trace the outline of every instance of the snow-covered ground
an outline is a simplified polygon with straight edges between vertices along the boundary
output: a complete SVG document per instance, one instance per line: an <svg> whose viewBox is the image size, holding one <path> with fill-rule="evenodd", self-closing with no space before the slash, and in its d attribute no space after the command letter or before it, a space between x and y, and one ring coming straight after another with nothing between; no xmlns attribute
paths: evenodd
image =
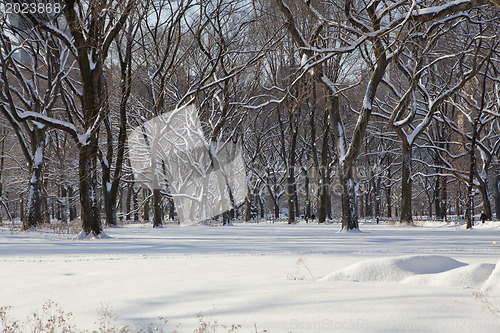
<svg viewBox="0 0 500 333"><path fill-rule="evenodd" d="M134 328L154 322L160 315L168 320L168 329L188 333L199 327L197 315L201 313L205 322L218 323L217 332L228 332L221 326L240 325L239 332L392 332L405 331L428 332L500 332L500 222L488 222L471 230L451 224L430 222L418 227L401 227L384 224L361 224L361 232L337 233L339 225L266 223L236 224L230 227L186 226L169 225L155 230L148 225L126 225L122 227L106 229L109 239L75 240L75 236L43 232L13 232L7 227L0 228L0 306L12 306L9 316L22 320L49 300L56 302L67 312L72 312L78 328L92 330L98 327L99 309L108 306L118 317L118 322Z"/></svg>

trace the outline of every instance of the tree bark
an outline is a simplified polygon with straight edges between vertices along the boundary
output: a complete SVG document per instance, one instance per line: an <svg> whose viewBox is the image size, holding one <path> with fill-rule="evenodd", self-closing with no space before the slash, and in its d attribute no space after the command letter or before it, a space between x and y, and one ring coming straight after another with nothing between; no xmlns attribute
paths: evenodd
<svg viewBox="0 0 500 333"><path fill-rule="evenodd" d="M339 163L339 174L341 189L342 213L342 229L348 230L357 229L359 228L358 222L357 209L357 198L354 179L353 180L352 168L344 165L344 163Z"/></svg>
<svg viewBox="0 0 500 333"><path fill-rule="evenodd" d="M297 219L300 215L300 205L298 193L297 188L297 183L295 183L294 186L294 194L295 212L295 216Z"/></svg>
<svg viewBox="0 0 500 333"><path fill-rule="evenodd" d="M357 207L358 201L356 190L356 186L353 176L352 159L346 160L346 150L347 148L345 140L344 128L340 117L339 100L338 94L327 97L326 101L327 111L329 113L330 127L333 129L335 137L335 148L339 157L338 168L341 190L342 216L342 230L350 230L359 228L358 221ZM352 155L357 157L357 154Z"/></svg>
<svg viewBox="0 0 500 333"><path fill-rule="evenodd" d="M330 126L328 120L328 113L324 111L323 122L324 131L322 137L321 163L319 173L319 178L320 188L318 200L318 222L321 223L325 222L328 214L328 201L330 188L328 166L329 162L328 153L330 148L328 143Z"/></svg>
<svg viewBox="0 0 500 333"><path fill-rule="evenodd" d="M385 193L386 195L386 214L388 218L392 218L392 199L391 186L387 186ZM388 169L388 174L387 178L390 180L392 176L390 165Z"/></svg>
<svg viewBox="0 0 500 333"><path fill-rule="evenodd" d="M93 234L97 237L102 231L100 213L100 194L98 190L98 135L100 126L99 118L108 116L105 112L108 108L108 97L105 90L104 64L111 44L118 34L131 13L135 3L130 0L125 4L120 2L111 3L99 1L89 7L85 17L75 0L68 0L62 9L74 42L68 42L66 38L60 37L63 42L72 43L79 69L82 86L82 109L84 130L88 138L83 142L79 139L79 175L82 224L83 231L88 235ZM110 12L115 20L111 19L112 23L105 23L109 18ZM117 18L115 10L122 10Z"/></svg>
<svg viewBox="0 0 500 333"><path fill-rule="evenodd" d="M380 193L381 179L379 176L375 176L373 177L374 195L374 215L377 219L380 215Z"/></svg>
<svg viewBox="0 0 500 333"><path fill-rule="evenodd" d="M175 205L174 200L170 197L168 198L169 210L169 219L172 221L176 220L175 219Z"/></svg>
<svg viewBox="0 0 500 333"><path fill-rule="evenodd" d="M486 180L482 180L479 176L479 188L478 186L479 191L483 204L483 208L482 213L484 213L486 217L486 220L492 220L492 211L487 188L487 184Z"/></svg>
<svg viewBox="0 0 500 333"><path fill-rule="evenodd" d="M441 212L441 203L440 199L441 193L440 180L440 176L437 176L436 179L436 183L434 189L434 201L436 216L436 218L441 219L442 219Z"/></svg>
<svg viewBox="0 0 500 333"><path fill-rule="evenodd" d="M159 189L154 189L153 192L153 206L154 214L153 227L158 227L162 225L163 209L162 210L161 197L161 190Z"/></svg>
<svg viewBox="0 0 500 333"><path fill-rule="evenodd" d="M288 169L287 184L286 183L287 192L288 214L288 224L292 224L295 220L295 202L294 183L295 179L294 175L295 165L295 148L292 140L292 146L290 152L290 157Z"/></svg>
<svg viewBox="0 0 500 333"><path fill-rule="evenodd" d="M327 213L327 187L328 187L326 183L324 171L320 174L319 178L318 205L317 213L318 217L318 223L323 223L326 221Z"/></svg>
<svg viewBox="0 0 500 333"><path fill-rule="evenodd" d="M36 144L33 144L33 161L31 161L31 177L28 190L28 197L26 219L24 222L24 229L26 230L43 223L43 166L45 142L44 138L46 134L41 130L35 129L33 133L32 139L36 141Z"/></svg>
<svg viewBox="0 0 500 333"><path fill-rule="evenodd" d="M134 218L134 222L138 222L139 220L139 205L138 196L140 189L139 187L136 187L132 185L132 194L133 200Z"/></svg>
<svg viewBox="0 0 500 333"><path fill-rule="evenodd" d="M305 214L306 219L309 219L311 215L311 211L310 194L310 182L309 175L306 169L302 168L303 175L304 179L304 183L305 201Z"/></svg>
<svg viewBox="0 0 500 333"><path fill-rule="evenodd" d="M130 184L128 184L127 187L127 192L125 202L125 208L126 218L125 216L126 221L132 220L131 219L131 208L132 194L132 190L133 186Z"/></svg>
<svg viewBox="0 0 500 333"><path fill-rule="evenodd" d="M61 197L60 212L61 220L63 223L67 223L68 221L68 211L67 192L67 188L63 185L61 185L60 188L60 199Z"/></svg>
<svg viewBox="0 0 500 333"><path fill-rule="evenodd" d="M69 217L70 221L75 220L77 217L77 206L72 203L72 199L74 195L73 185L69 185L67 195L68 195L69 213Z"/></svg>
<svg viewBox="0 0 500 333"><path fill-rule="evenodd" d="M364 218L365 217L364 206L365 208L364 200L364 196L362 195L359 196L358 207L358 214L360 218Z"/></svg>
<svg viewBox="0 0 500 333"><path fill-rule="evenodd" d="M402 169L401 198L401 216L400 223L413 223L412 212L412 181L411 172L412 150L412 146L403 141L402 150Z"/></svg>
<svg viewBox="0 0 500 333"><path fill-rule="evenodd" d="M327 112L329 113L330 127L333 129L335 137L335 145L337 153L339 157L338 168L341 190L342 216L342 230L346 230L359 229L357 210L357 201L358 201L355 181L353 177L353 161L350 157L347 161L346 152L347 147L345 139L344 128L340 117L339 100L338 95L333 95L328 97L326 102L327 106ZM354 153L353 157L357 157L358 153ZM359 148L357 150L359 153Z"/></svg>
<svg viewBox="0 0 500 333"><path fill-rule="evenodd" d="M111 183L106 180L103 185L103 198L105 214L106 224L109 226L117 226L117 215L116 202L116 198L111 191Z"/></svg>
<svg viewBox="0 0 500 333"><path fill-rule="evenodd" d="M20 204L19 210L20 214L20 217L21 221L24 221L25 217L25 210L24 203L24 199L21 195Z"/></svg>
<svg viewBox="0 0 500 333"><path fill-rule="evenodd" d="M132 32L134 25L130 24L126 41L125 54L122 54L120 49L118 50L120 63L121 83L121 90L119 112L119 129L117 147L115 171L112 179L111 172L111 165L113 161L113 139L110 121L110 117L106 115L105 122L107 137L107 151L106 160L102 162L103 173L103 179L104 203L106 215L106 223L111 226L117 225L117 210L119 186L121 179L127 136L127 103L131 93L132 71L131 73L132 50ZM108 95L107 88L103 76L102 81L103 90L101 88L107 99Z"/></svg>
<svg viewBox="0 0 500 333"><path fill-rule="evenodd" d="M275 218L276 219L278 219L280 216L279 200L277 197L277 186L275 186L275 192L274 194L269 183L267 183L266 186L267 189L272 202Z"/></svg>
<svg viewBox="0 0 500 333"><path fill-rule="evenodd" d="M441 211L440 209L442 219L446 220L447 212L447 208L448 204L447 199L448 199L447 184L447 178L445 177L442 178L441 195Z"/></svg>
<svg viewBox="0 0 500 333"><path fill-rule="evenodd" d="M467 186L467 195L466 214L465 212L466 218L466 229L471 229L474 223L473 219L474 219L473 213L474 207L474 198L473 187L474 175L476 167L476 158L475 154L476 138L476 131L478 118L477 117L473 124L473 127L471 145L469 149L469 176Z"/></svg>
<svg viewBox="0 0 500 333"><path fill-rule="evenodd" d="M249 190L246 200L245 207L245 222L247 222L251 220L252 201L252 199L253 194L251 194Z"/></svg>
<svg viewBox="0 0 500 333"><path fill-rule="evenodd" d="M79 153L79 174L80 196L82 223L83 231L88 235L93 234L97 237L102 231L100 213L101 209L100 204L98 186L98 166L97 149L98 141L97 137L94 133L89 139L88 144L80 146Z"/></svg>
<svg viewBox="0 0 500 333"><path fill-rule="evenodd" d="M150 205L149 190L145 188L143 189L144 203L144 215L143 213L144 222L149 222L150 218Z"/></svg>

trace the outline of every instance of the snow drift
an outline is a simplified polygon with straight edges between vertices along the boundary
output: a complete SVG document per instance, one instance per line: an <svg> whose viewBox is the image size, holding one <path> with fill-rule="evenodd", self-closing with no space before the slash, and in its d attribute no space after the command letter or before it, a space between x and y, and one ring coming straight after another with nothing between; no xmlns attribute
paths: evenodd
<svg viewBox="0 0 500 333"><path fill-rule="evenodd" d="M488 279L486 281L483 285L482 290L486 293L490 295L499 296L500 298L500 260L496 265Z"/></svg>
<svg viewBox="0 0 500 333"><path fill-rule="evenodd" d="M433 286L446 286L468 288L476 288L481 286L481 284L489 278L495 266L494 264L481 263L481 264L468 265L437 274L430 274L410 276L402 281L402 283Z"/></svg>
<svg viewBox="0 0 500 333"><path fill-rule="evenodd" d="M377 281L398 282L415 275L420 274L433 274L448 271L459 267L466 266L467 264L445 256L429 255L417 255L415 256L406 256L391 258L382 258L362 261L340 270L334 272L324 277L322 280L339 281L349 281L360 282Z"/></svg>

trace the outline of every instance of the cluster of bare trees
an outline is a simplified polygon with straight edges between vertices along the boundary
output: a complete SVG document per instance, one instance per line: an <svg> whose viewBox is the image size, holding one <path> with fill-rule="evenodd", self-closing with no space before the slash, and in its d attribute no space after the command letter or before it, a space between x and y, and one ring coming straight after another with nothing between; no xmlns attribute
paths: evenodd
<svg viewBox="0 0 500 333"><path fill-rule="evenodd" d="M186 104L195 105L211 154L224 143L241 143L247 171L248 196L245 203L219 216L225 223L236 216L249 220L286 213L290 224L300 217L317 216L320 222L339 216L344 230L357 229L359 217L396 217L409 224L415 215L430 214L442 219L448 214L464 215L470 228L474 214L481 210L488 219L500 216L500 12L494 1L478 0L465 1L240 0L61 1L61 12L48 18L31 12L2 18L0 38L0 104L2 127L0 173L3 217L20 210L26 229L54 218L81 218L84 234L100 235L102 216L108 225L117 225L118 218L138 220L140 215L159 227L165 215L173 221L177 210L167 181L158 186L135 183L127 147L127 131ZM14 207L21 197L24 207Z"/></svg>

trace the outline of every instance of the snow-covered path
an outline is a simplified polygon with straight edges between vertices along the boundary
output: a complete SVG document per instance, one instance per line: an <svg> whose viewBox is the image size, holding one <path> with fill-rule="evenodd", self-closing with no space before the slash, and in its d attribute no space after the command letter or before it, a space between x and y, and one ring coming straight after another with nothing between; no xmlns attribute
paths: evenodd
<svg viewBox="0 0 500 333"><path fill-rule="evenodd" d="M135 255L242 254L344 254L355 255L372 254L389 255L393 254L428 253L475 255L500 254L497 250L500 245L500 222L489 222L470 231L465 231L463 226L456 227L444 224L412 228L392 227L387 225L361 224L361 233L338 233L339 224L320 225L316 224L303 224L289 225L284 223L268 224L236 224L232 227L182 226L170 225L153 231L149 225L128 225L118 228L105 229L112 238L87 241L73 241L74 236L48 234L35 232L17 233L2 232L0 240L0 257L25 256L51 256L56 255L73 256L102 254ZM491 244L497 240L498 245Z"/></svg>
<svg viewBox="0 0 500 333"><path fill-rule="evenodd" d="M63 235L36 232L12 233L5 227L0 233L0 306L12 305L12 316L22 319L50 299L73 313L79 328L95 329L99 307L108 304L119 317L119 322L133 325L146 325L160 315L169 320L169 327L180 332L191 332L198 327L197 314L201 312L205 320L227 325L241 325L240 332L251 332L267 330L271 332L358 332L414 331L425 332L500 332L500 315L483 309L485 299L494 309L500 307L499 288L490 288L481 300L473 297L473 292L479 291L486 282L496 285L494 266L500 259L500 223L478 226L475 230L467 231L462 227L438 223L416 228L404 228L385 225L363 224L360 233L337 233L338 225L237 224L232 227L182 227L170 225L160 229L142 225L131 225L105 230L113 238L78 241ZM403 255L410 259L395 258Z"/></svg>

